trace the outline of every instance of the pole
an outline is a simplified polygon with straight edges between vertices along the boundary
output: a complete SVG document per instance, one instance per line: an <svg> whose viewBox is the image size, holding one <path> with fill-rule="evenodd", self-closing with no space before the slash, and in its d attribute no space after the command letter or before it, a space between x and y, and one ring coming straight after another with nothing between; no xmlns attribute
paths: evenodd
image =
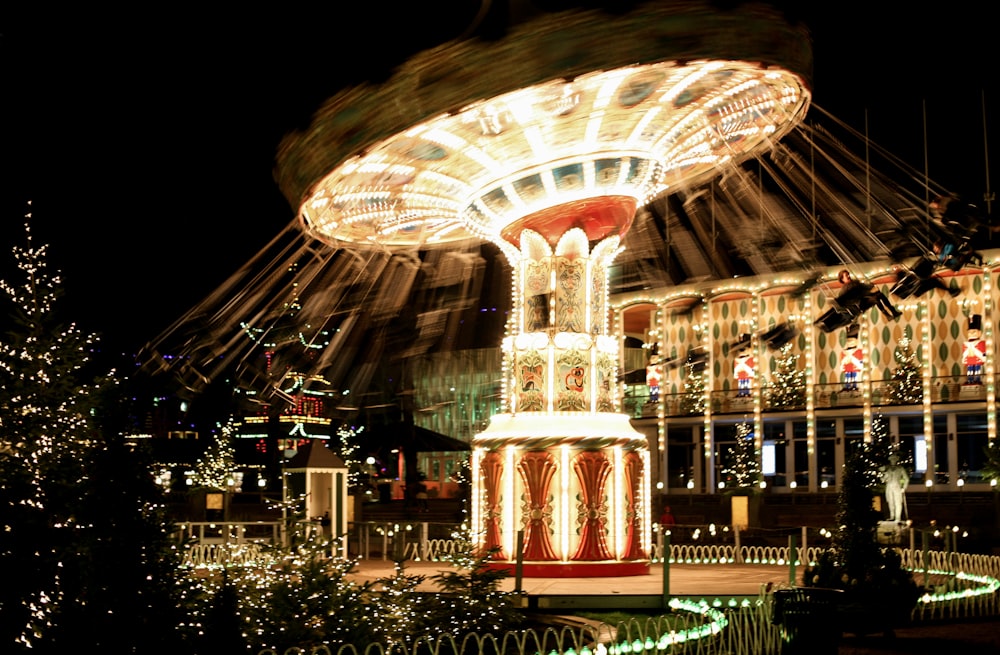
<svg viewBox="0 0 1000 655"><path fill-rule="evenodd" d="M664 547L662 561L662 607L665 611L669 609L670 595L670 576L669 574L670 560L669 554L670 550L670 534L663 535L663 543Z"/></svg>
<svg viewBox="0 0 1000 655"><path fill-rule="evenodd" d="M927 588L929 583L929 568L928 564L929 556L929 540L930 534L926 531L921 532L922 540L922 555L923 577L923 584L924 588Z"/></svg>
<svg viewBox="0 0 1000 655"><path fill-rule="evenodd" d="M516 550L515 573L515 580L514 593L522 593L523 563L523 552L524 530L518 530L516 536Z"/></svg>
<svg viewBox="0 0 1000 655"><path fill-rule="evenodd" d="M283 547L288 547L288 543L287 506L288 502L286 464L286 458L283 458L281 462L282 501L281 541Z"/></svg>
<svg viewBox="0 0 1000 655"><path fill-rule="evenodd" d="M792 587L796 586L796 577L797 541L797 536L793 534L789 535L788 550L789 580L789 586Z"/></svg>
<svg viewBox="0 0 1000 655"><path fill-rule="evenodd" d="M738 564L742 564L744 563L742 554L741 550L740 537L740 529L739 525L733 525L734 535L734 539L735 561Z"/></svg>

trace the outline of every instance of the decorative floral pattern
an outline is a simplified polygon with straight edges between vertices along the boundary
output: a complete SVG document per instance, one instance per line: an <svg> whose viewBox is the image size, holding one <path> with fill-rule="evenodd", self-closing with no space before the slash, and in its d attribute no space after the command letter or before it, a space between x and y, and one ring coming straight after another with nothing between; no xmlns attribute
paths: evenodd
<svg viewBox="0 0 1000 655"><path fill-rule="evenodd" d="M558 559L551 542L552 531L551 527L552 517L551 497L549 489L557 468L554 457L546 451L529 451L522 456L517 467L523 483L525 492L522 497L522 519L525 536L523 551L525 561L549 561Z"/></svg>

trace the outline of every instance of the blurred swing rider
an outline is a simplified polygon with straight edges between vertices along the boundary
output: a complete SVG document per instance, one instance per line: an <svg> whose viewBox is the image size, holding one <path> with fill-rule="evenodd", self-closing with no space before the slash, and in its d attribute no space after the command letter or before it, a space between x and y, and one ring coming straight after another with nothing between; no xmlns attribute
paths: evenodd
<svg viewBox="0 0 1000 655"><path fill-rule="evenodd" d="M886 296L872 284L854 279L846 268L838 272L838 279L843 285L838 295L834 300L834 306L813 323L820 327L823 331L828 333L852 323L862 312L876 306L886 319L893 321L898 320L902 313L894 307Z"/></svg>

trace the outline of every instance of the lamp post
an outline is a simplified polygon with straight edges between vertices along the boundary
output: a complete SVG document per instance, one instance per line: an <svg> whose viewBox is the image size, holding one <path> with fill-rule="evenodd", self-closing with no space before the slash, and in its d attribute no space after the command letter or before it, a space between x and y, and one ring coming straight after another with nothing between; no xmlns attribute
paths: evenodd
<svg viewBox="0 0 1000 655"><path fill-rule="evenodd" d="M693 495L692 495L694 487L694 483L693 479L689 479L686 486L689 494L689 505L693 505Z"/></svg>
<svg viewBox="0 0 1000 655"><path fill-rule="evenodd" d="M282 507L282 520L281 524L282 536L281 540L283 545L287 546L288 530L287 526L288 516L288 486L286 468L287 461L293 457L297 452L294 440L287 440L282 446L281 474L282 496L281 509Z"/></svg>

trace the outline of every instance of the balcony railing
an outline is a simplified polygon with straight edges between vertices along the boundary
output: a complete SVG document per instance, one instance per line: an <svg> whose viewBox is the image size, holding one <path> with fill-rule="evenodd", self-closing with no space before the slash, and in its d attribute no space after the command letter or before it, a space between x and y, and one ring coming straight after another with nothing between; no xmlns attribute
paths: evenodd
<svg viewBox="0 0 1000 655"><path fill-rule="evenodd" d="M817 410L858 407L864 406L867 395L872 406L895 406L922 403L922 386L909 395L894 392L890 380L861 381L851 388L840 382L812 385L814 404ZM986 387L982 384L968 384L965 376L942 376L931 378L930 386L931 402L935 404L971 402L986 401ZM738 390L713 390L709 394L710 408L713 414L743 413L754 410L754 396L740 396ZM634 419L656 417L661 403L652 401L644 385L634 385L623 399L622 410ZM673 417L704 414L698 404L687 393L661 394L664 416ZM764 411L805 410L804 393L801 401L788 402L785 396L779 402L766 386L760 389L761 406Z"/></svg>

